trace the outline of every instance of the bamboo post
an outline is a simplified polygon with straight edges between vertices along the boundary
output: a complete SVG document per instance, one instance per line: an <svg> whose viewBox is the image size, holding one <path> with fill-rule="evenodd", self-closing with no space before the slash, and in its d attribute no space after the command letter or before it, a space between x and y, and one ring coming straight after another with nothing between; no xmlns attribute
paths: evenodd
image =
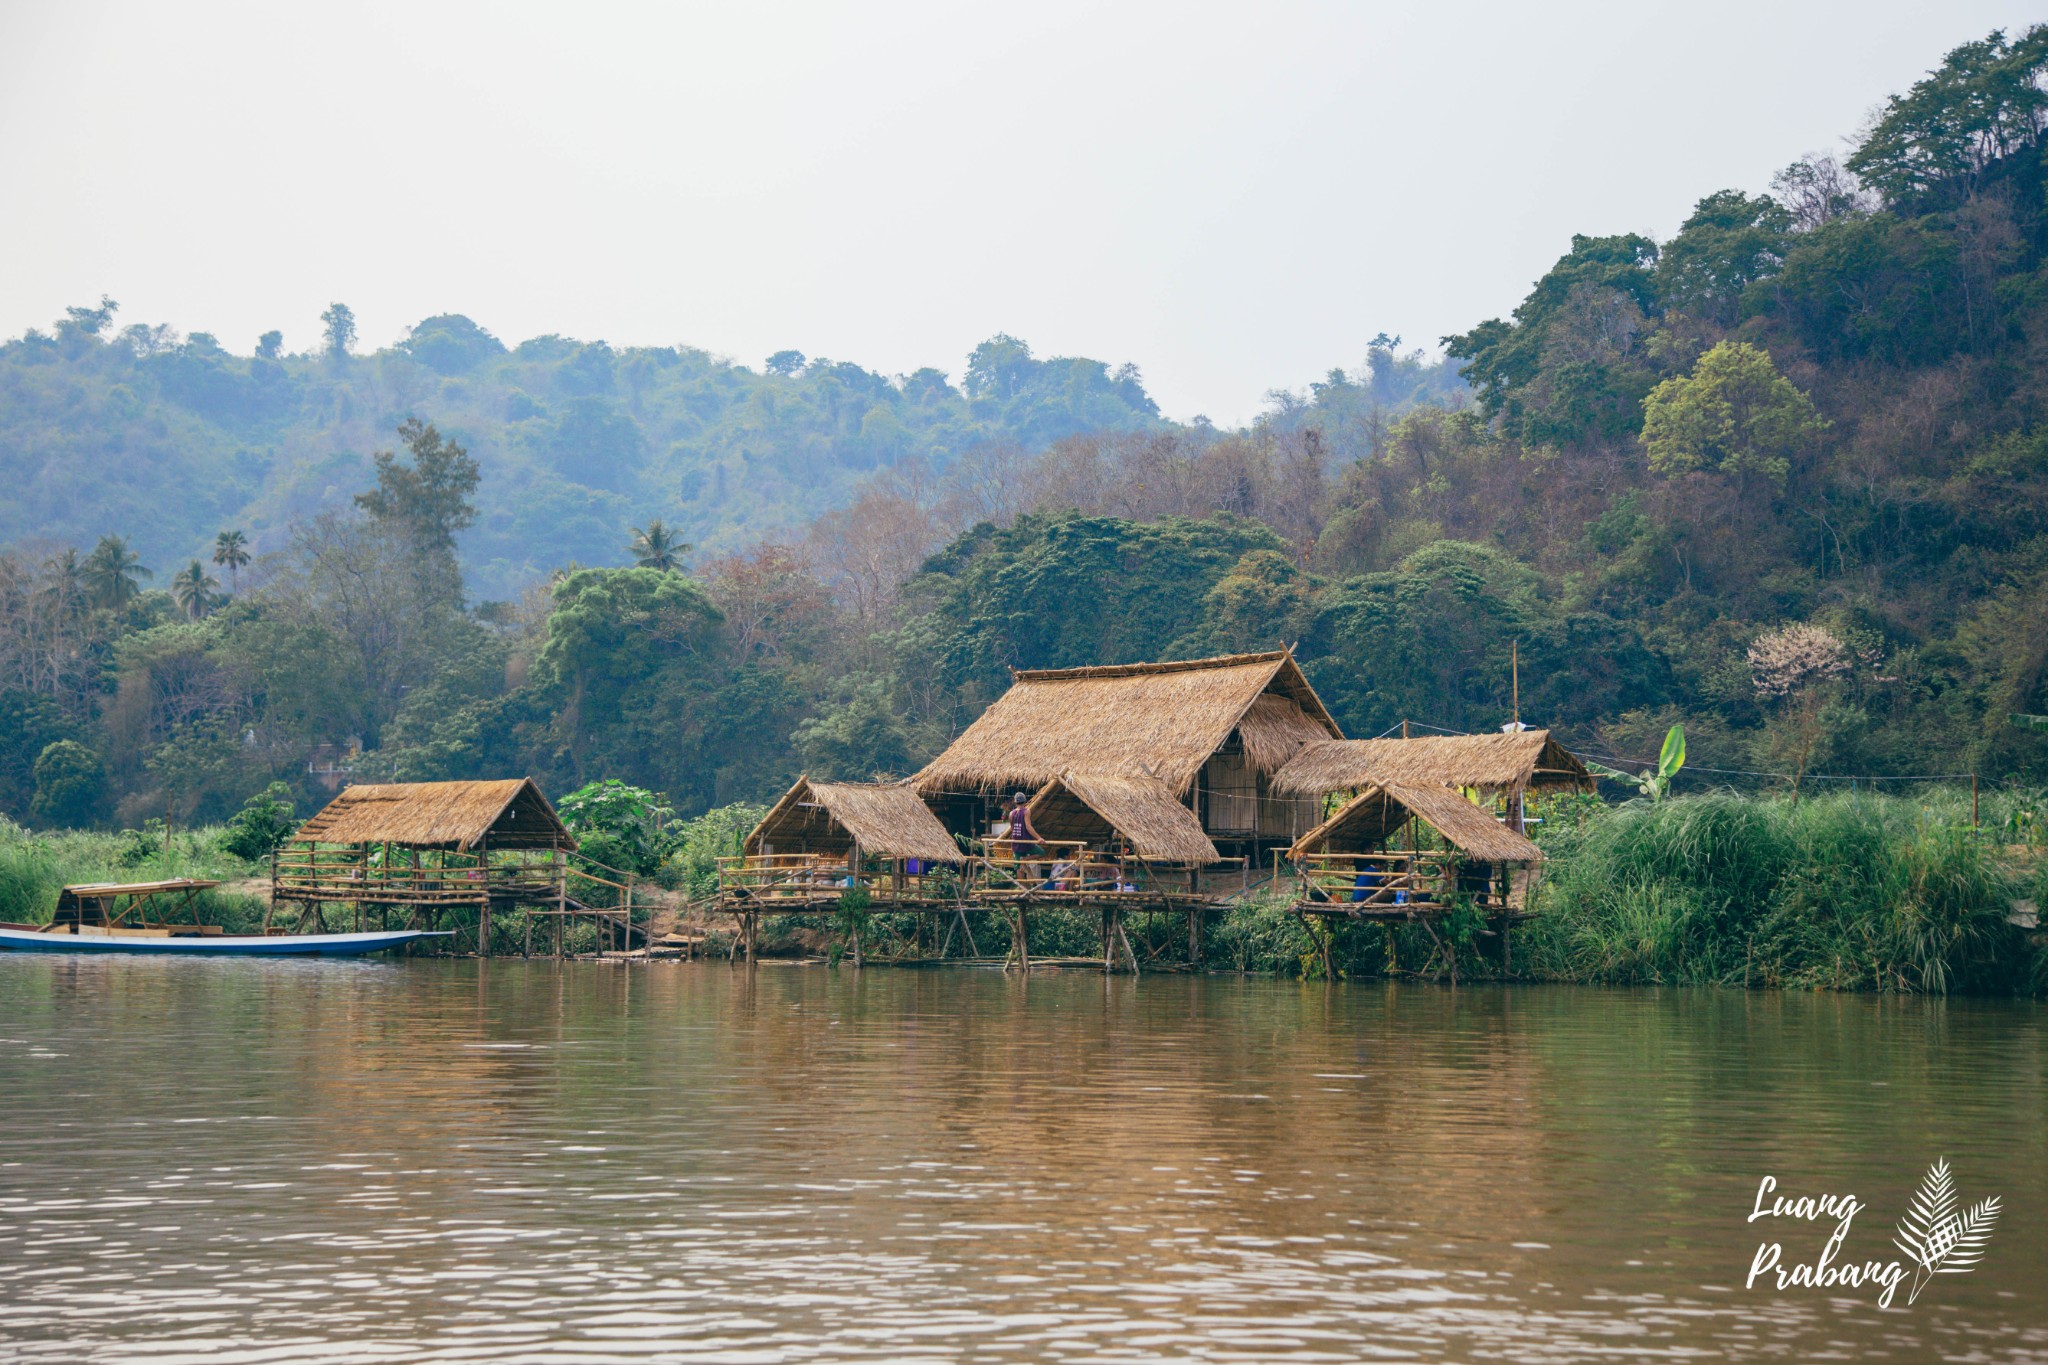
<svg viewBox="0 0 2048 1365"><path fill-rule="evenodd" d="M1972 803L1972 825L1974 831L1980 828L1979 817L1979 777L1973 770L1971 777Z"/></svg>
<svg viewBox="0 0 2048 1365"><path fill-rule="evenodd" d="M489 957L491 944L490 901L488 874L488 853L486 836L479 836L477 843L477 855L480 867L484 869L485 875L479 884L481 888L478 915L479 957Z"/></svg>

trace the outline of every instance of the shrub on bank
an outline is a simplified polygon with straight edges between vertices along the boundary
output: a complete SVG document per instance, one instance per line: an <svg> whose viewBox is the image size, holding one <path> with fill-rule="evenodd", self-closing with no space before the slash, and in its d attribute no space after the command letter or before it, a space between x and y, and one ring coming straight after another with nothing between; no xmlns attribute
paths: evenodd
<svg viewBox="0 0 2048 1365"><path fill-rule="evenodd" d="M1916 992L2007 992L2035 988L2039 950L2008 918L2024 890L2023 875L1970 826L1967 802L1945 793L1919 799L1844 793L1797 801L1713 795L1625 806L1545 836L1549 860L1535 918L1516 934L1517 956L1539 977L1592 982L1755 985Z"/></svg>

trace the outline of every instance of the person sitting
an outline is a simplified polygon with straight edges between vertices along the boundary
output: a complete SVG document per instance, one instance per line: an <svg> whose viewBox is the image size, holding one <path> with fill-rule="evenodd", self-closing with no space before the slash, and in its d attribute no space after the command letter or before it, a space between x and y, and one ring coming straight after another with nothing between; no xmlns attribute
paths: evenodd
<svg viewBox="0 0 2048 1365"><path fill-rule="evenodd" d="M1380 874L1369 866L1360 869L1354 880L1350 897L1351 903L1362 903L1368 901L1379 887L1381 882Z"/></svg>

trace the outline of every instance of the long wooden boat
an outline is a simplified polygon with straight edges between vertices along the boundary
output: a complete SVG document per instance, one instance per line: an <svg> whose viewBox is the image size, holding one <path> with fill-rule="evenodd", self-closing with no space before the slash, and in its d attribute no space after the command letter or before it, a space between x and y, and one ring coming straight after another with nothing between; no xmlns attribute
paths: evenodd
<svg viewBox="0 0 2048 1365"><path fill-rule="evenodd" d="M315 934L270 934L181 933L168 930L95 931L91 929L50 932L47 928L0 926L0 951L84 953L202 954L220 956L354 956L389 950L422 939L447 936L447 931L403 931Z"/></svg>
<svg viewBox="0 0 2048 1365"><path fill-rule="evenodd" d="M220 884L215 881L180 878L148 883L92 883L62 887L51 921L42 925L0 922L0 950L73 953L193 953L226 956L354 956L397 948L421 939L448 936L445 931L397 931L297 934L228 934L219 926L200 922L197 895Z"/></svg>

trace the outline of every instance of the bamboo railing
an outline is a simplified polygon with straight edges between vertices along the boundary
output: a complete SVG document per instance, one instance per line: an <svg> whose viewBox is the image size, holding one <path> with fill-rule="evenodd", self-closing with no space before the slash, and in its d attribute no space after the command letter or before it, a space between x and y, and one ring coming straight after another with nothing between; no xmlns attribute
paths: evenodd
<svg viewBox="0 0 2048 1365"><path fill-rule="evenodd" d="M848 890L863 889L873 907L941 908L961 904L1047 899L1097 901L1185 898L1187 892L1161 886L1151 865L1118 849L1097 848L1078 840L1013 840L998 838L984 842L983 851L944 865L899 858L866 858L856 872L843 855L798 853L735 856L717 859L717 903L729 910L796 910L838 901Z"/></svg>
<svg viewBox="0 0 2048 1365"><path fill-rule="evenodd" d="M1430 852L1319 853L1292 857L1275 850L1275 876L1280 875L1283 858L1292 865L1301 887L1297 908L1307 912L1400 917L1445 912L1462 899L1483 914L1503 913L1511 908L1494 877L1488 876L1482 883L1460 876L1464 861L1456 853Z"/></svg>

